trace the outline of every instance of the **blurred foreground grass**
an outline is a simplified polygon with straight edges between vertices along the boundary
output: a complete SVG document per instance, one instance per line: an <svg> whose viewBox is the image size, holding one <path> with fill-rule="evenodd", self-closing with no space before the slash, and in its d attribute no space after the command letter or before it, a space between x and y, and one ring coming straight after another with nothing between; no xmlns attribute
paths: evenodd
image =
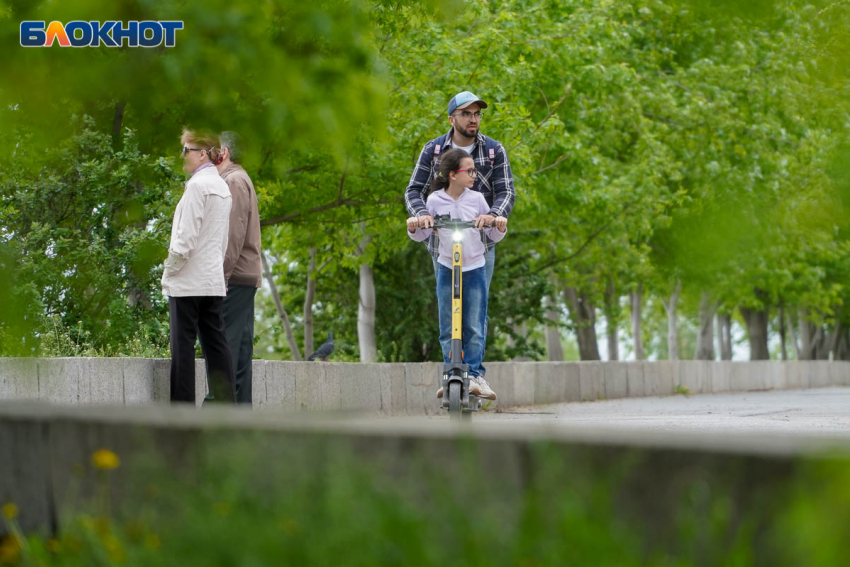
<svg viewBox="0 0 850 567"><path fill-rule="evenodd" d="M680 452L670 458L642 450L602 450L602 457L585 448L567 448L548 443L534 444L521 458L502 467L481 456L478 442L463 438L446 451L444 461L398 448L399 455L365 458L348 444L323 441L310 450L307 444L260 449L248 434L240 449L224 441L201 454L184 454L166 465L156 457L128 458L102 448L76 471L66 493L61 531L53 536L21 533L16 519L23 511L13 502L1 508L9 533L0 544L0 564L30 566L185 565L470 566L596 566L783 565L834 566L847 564L845 543L850 529L850 461L845 459L775 460L734 456L731 464L720 464L711 457Z"/></svg>

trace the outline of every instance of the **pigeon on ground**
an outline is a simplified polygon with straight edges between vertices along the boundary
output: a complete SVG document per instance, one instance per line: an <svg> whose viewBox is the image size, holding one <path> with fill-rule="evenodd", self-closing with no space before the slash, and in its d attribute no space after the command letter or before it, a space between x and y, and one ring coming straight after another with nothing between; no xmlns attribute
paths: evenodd
<svg viewBox="0 0 850 567"><path fill-rule="evenodd" d="M318 360L323 361L327 361L330 355L333 353L334 349L333 333L329 332L327 341L320 346L315 352L308 357L307 361L314 361Z"/></svg>

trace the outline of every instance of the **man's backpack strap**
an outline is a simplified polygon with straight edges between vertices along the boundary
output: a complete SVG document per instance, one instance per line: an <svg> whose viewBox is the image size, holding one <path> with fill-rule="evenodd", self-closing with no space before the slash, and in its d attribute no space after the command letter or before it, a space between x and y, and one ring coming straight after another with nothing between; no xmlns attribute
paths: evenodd
<svg viewBox="0 0 850 567"><path fill-rule="evenodd" d="M484 136L485 142L485 146L491 165L492 169L495 165L495 158L496 150L498 147L498 142L488 137Z"/></svg>
<svg viewBox="0 0 850 567"><path fill-rule="evenodd" d="M439 137L434 140L435 144L432 157L432 167L438 159L441 152L441 149L445 146L446 142L446 135L444 135Z"/></svg>

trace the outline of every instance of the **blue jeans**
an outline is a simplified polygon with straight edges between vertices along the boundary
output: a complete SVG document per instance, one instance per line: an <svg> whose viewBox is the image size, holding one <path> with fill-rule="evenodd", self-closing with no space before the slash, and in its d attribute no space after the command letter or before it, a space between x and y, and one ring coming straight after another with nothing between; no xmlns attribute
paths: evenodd
<svg viewBox="0 0 850 567"><path fill-rule="evenodd" d="M462 340L463 362L469 366L469 375L482 377L485 373L483 362L486 339L486 324L488 292L486 282L486 268L482 267L462 273ZM451 311L452 299L452 270L438 264L437 279L437 294L439 315L440 341L444 362L451 362L452 315Z"/></svg>
<svg viewBox="0 0 850 567"><path fill-rule="evenodd" d="M486 276L486 285L488 296L489 298L489 289L494 271L495 257L495 246L484 254L485 264L484 268ZM484 328L484 346L482 352L486 347L486 339L488 330L489 318L485 315ZM432 256L433 266L434 266L435 276L438 276L438 267L441 267L436 257ZM483 366L481 374L483 377Z"/></svg>
<svg viewBox="0 0 850 567"><path fill-rule="evenodd" d="M495 247L494 247L484 254L485 261L486 281L487 289L489 289L494 271L495 255ZM437 269L439 265L436 257L432 256L432 260L435 273L435 277L437 274Z"/></svg>

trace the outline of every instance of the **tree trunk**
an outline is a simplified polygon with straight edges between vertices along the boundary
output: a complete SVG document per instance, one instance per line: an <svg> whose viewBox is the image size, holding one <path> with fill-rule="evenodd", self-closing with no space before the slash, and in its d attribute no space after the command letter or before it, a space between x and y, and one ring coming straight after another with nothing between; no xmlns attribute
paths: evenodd
<svg viewBox="0 0 850 567"><path fill-rule="evenodd" d="M361 263L359 270L360 279L359 292L358 323L358 337L360 356L360 361L366 363L372 363L377 361L376 337L375 329L376 311L376 301L373 269L368 263ZM369 235L365 235L358 246L358 256L362 257L373 237ZM365 230L365 223L361 223L361 230Z"/></svg>
<svg viewBox="0 0 850 567"><path fill-rule="evenodd" d="M634 345L634 351L636 360L644 360L645 356L642 341L641 309L642 305L642 283L639 283L637 289L630 292L631 312L631 322Z"/></svg>
<svg viewBox="0 0 850 567"><path fill-rule="evenodd" d="M376 303L373 270L367 263L360 264L360 297L358 315L358 337L361 362L376 362L377 358L375 327L375 311Z"/></svg>
<svg viewBox="0 0 850 567"><path fill-rule="evenodd" d="M668 333L667 332L668 348L668 359L672 361L679 359L678 350L677 323L677 307L681 286L680 280L677 277L676 284L669 300L666 303L662 298L662 302L667 313Z"/></svg>
<svg viewBox="0 0 850 567"><path fill-rule="evenodd" d="M579 294L575 287L566 287L563 293L566 302L575 328L579 347L581 360L600 360L598 345L595 329L595 313L591 300L584 294Z"/></svg>
<svg viewBox="0 0 850 567"><path fill-rule="evenodd" d="M801 349L798 341L797 334L792 314L790 312L786 314L787 320L787 326L790 331L792 343L794 348L795 356L797 360L801 360Z"/></svg>
<svg viewBox="0 0 850 567"><path fill-rule="evenodd" d="M709 293L703 292L700 299L699 322L699 327L697 349L695 355L695 359L700 360L715 360L714 335L714 317L716 306Z"/></svg>
<svg viewBox="0 0 850 567"><path fill-rule="evenodd" d="M769 360L768 341L768 313L766 308L762 310L755 310L741 307L740 311L744 319L747 326L748 338L750 346L750 360Z"/></svg>
<svg viewBox="0 0 850 567"><path fill-rule="evenodd" d="M274 303L278 313L283 323L285 334L294 360L299 362L303 360L292 329L288 315L283 306L266 257L264 253L261 255L264 273L264 275L269 285Z"/></svg>
<svg viewBox="0 0 850 567"><path fill-rule="evenodd" d="M732 361L731 317L731 314L726 314L722 315L718 313L717 318L717 329L719 342L720 346L721 360L728 361Z"/></svg>
<svg viewBox="0 0 850 567"><path fill-rule="evenodd" d="M315 297L316 281L316 264L317 248L312 246L309 250L310 258L308 269L307 285L303 309L304 331L304 351L306 356L310 355L314 352L313 331L313 320L312 309Z"/></svg>
<svg viewBox="0 0 850 567"><path fill-rule="evenodd" d="M842 330L840 322L836 321L835 327L830 335L829 344L829 360L839 360L837 353L839 342L840 337Z"/></svg>
<svg viewBox="0 0 850 567"><path fill-rule="evenodd" d="M815 351L813 341L815 330L813 325L807 320L808 314L807 310L800 309L798 313L798 323L801 345L800 360L811 360L815 358Z"/></svg>
<svg viewBox="0 0 850 567"><path fill-rule="evenodd" d="M607 325L608 361L615 361L619 360L619 356L618 341L619 341L617 323L615 319L610 317L606 319Z"/></svg>
<svg viewBox="0 0 850 567"><path fill-rule="evenodd" d="M605 296L605 310L607 330L608 356L608 361L615 361L619 360L618 343L618 326L619 302L614 285L613 280L609 280Z"/></svg>
<svg viewBox="0 0 850 567"><path fill-rule="evenodd" d="M547 348L548 361L563 361L564 358L559 326L560 317L560 313L557 308L557 303L554 297L549 296L546 298L547 306L545 317L546 319L545 331Z"/></svg>
<svg viewBox="0 0 850 567"><path fill-rule="evenodd" d="M780 304L778 310L779 325L779 329L781 348L781 358L783 361L787 361L788 357L786 345L786 330L784 310L784 305Z"/></svg>
<svg viewBox="0 0 850 567"><path fill-rule="evenodd" d="M822 325L817 326L813 337L813 360L824 360L828 358L828 346L827 348L828 338L826 332L825 333L823 323Z"/></svg>
<svg viewBox="0 0 850 567"><path fill-rule="evenodd" d="M850 359L850 332L848 332L848 329L844 329L841 334L839 341L837 353L836 358L838 360L846 360Z"/></svg>

